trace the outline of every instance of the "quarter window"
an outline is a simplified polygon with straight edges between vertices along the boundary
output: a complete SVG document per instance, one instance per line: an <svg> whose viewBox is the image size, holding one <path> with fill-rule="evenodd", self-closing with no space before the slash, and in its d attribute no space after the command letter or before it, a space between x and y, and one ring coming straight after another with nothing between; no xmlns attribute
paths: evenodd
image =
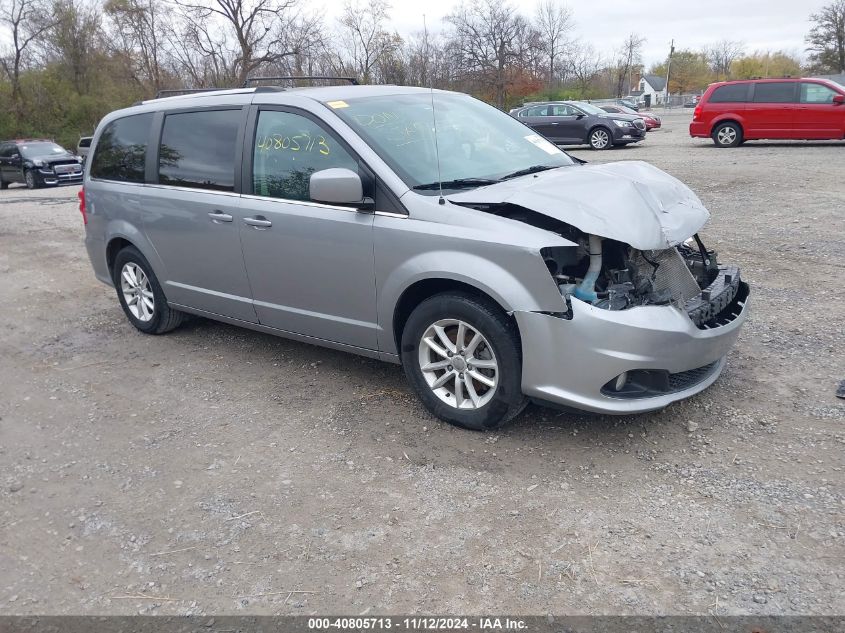
<svg viewBox="0 0 845 633"><path fill-rule="evenodd" d="M347 168L357 172L357 161L329 134L319 125L309 118L293 113L277 111L260 111L258 119L253 152L253 191L257 195L293 200L310 201L309 189L310 177L314 172L330 168Z"/></svg>
<svg viewBox="0 0 845 633"><path fill-rule="evenodd" d="M801 103L812 104L832 104L834 95L840 94L828 87L822 84L812 83L801 83L801 94L800 99Z"/></svg>
<svg viewBox="0 0 845 633"><path fill-rule="evenodd" d="M145 158L150 127L153 117L152 112L126 117L113 121L105 127L97 142L90 172L93 178L139 183L144 183Z"/></svg>
<svg viewBox="0 0 845 633"><path fill-rule="evenodd" d="M165 119L159 153L159 183L201 189L224 191L234 191L234 181L236 142L241 114L241 109L168 114Z"/></svg>
<svg viewBox="0 0 845 633"><path fill-rule="evenodd" d="M740 103L747 102L748 84L729 84L720 87L715 90L709 99L710 103Z"/></svg>
<svg viewBox="0 0 845 633"><path fill-rule="evenodd" d="M759 103L789 103L794 102L795 92L795 82L765 82L755 84L754 93L754 102Z"/></svg>

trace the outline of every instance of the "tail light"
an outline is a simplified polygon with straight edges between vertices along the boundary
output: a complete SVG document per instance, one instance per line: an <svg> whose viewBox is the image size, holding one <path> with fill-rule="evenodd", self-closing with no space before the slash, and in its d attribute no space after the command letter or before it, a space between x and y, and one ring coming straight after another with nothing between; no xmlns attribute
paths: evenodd
<svg viewBox="0 0 845 633"><path fill-rule="evenodd" d="M700 117L702 112L702 107L700 104L695 107L693 116L693 120L699 120Z"/></svg>
<svg viewBox="0 0 845 633"><path fill-rule="evenodd" d="M79 190L78 194L79 202L79 210L83 218L84 225L87 225L87 216L85 200L85 193L84 187Z"/></svg>

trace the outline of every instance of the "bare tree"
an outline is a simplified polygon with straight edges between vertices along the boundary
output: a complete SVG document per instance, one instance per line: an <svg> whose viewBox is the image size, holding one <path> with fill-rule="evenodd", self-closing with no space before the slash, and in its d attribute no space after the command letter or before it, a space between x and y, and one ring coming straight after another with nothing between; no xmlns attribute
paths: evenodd
<svg viewBox="0 0 845 633"><path fill-rule="evenodd" d="M824 7L817 13L811 15L810 20L815 23L806 38L811 61L817 70L838 73L845 73L845 0L837 0Z"/></svg>
<svg viewBox="0 0 845 633"><path fill-rule="evenodd" d="M357 75L366 83L371 83L373 69L386 57L393 54L401 43L401 39L388 33L385 26L389 18L388 12L391 6L384 0L373 0L369 2L361 2L361 0L347 0L342 14L338 21L341 29L341 38L344 43L349 62Z"/></svg>
<svg viewBox="0 0 845 633"><path fill-rule="evenodd" d="M742 56L745 50L745 44L740 41L725 39L711 46L707 47L704 52L706 56L712 72L716 75L716 79L728 79L731 74L731 67L734 61Z"/></svg>
<svg viewBox="0 0 845 633"><path fill-rule="evenodd" d="M297 52L289 47L290 40L298 25L297 0L174 0L182 13L181 41L177 44L175 53L194 81L205 84L210 80L221 86L228 85L240 86L255 71L263 66L275 63L285 57L293 55Z"/></svg>
<svg viewBox="0 0 845 633"><path fill-rule="evenodd" d="M168 56L166 45L171 35L170 23L172 18L170 8L160 0L108 0L104 7L106 16L110 19L107 34L111 51L124 56L132 78L137 84L154 92L165 86L169 73L167 72Z"/></svg>
<svg viewBox="0 0 845 633"><path fill-rule="evenodd" d="M631 76L635 68L642 66L642 47L646 40L634 33L630 33L619 50L615 66L616 76L616 81L615 92L617 97L624 97L626 79L629 91L631 83Z"/></svg>
<svg viewBox="0 0 845 633"><path fill-rule="evenodd" d="M55 0L52 6L50 15L41 18L48 26L49 36L36 39L33 46L46 63L53 64L63 69L78 94L88 93L94 58L99 50L101 31L101 12L96 5L79 0Z"/></svg>
<svg viewBox="0 0 845 633"><path fill-rule="evenodd" d="M601 58L596 52L592 45L586 44L576 44L569 60L569 70L575 81L575 83L581 98L586 97L592 83L602 71L604 64Z"/></svg>
<svg viewBox="0 0 845 633"><path fill-rule="evenodd" d="M549 87L552 87L555 77L555 70L561 56L565 54L569 36L574 26L571 10L558 0L540 0L536 8L534 24L541 37L548 65L548 79Z"/></svg>
<svg viewBox="0 0 845 633"><path fill-rule="evenodd" d="M10 29L11 41L11 48L3 51L0 57L0 62L11 83L11 89L12 103L15 111L19 113L21 104L21 92L20 77L29 60L33 43L53 26L54 21L44 17L51 15L48 4L41 0L0 0L0 23Z"/></svg>
<svg viewBox="0 0 845 633"><path fill-rule="evenodd" d="M518 45L525 31L529 26L527 22L506 0L469 0L469 2L461 5L446 18L453 28L452 42L460 68L466 75L473 76L493 86L494 98L497 106L501 108L505 106L508 84L508 71L519 59Z"/></svg>

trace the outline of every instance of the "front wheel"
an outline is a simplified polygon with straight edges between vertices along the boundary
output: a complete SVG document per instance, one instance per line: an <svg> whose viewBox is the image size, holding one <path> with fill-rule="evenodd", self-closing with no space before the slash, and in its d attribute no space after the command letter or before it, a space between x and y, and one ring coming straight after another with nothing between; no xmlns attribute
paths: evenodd
<svg viewBox="0 0 845 633"><path fill-rule="evenodd" d="M733 123L721 123L713 131L712 137L714 142L717 147L737 147L743 142L742 131L738 125Z"/></svg>
<svg viewBox="0 0 845 633"><path fill-rule="evenodd" d="M454 425L473 430L491 430L511 420L523 410L527 401L521 391L521 365L519 336L515 324L492 302L461 293L444 293L425 300L412 312L402 332L401 357L406 376L424 404L435 416Z"/></svg>
<svg viewBox="0 0 845 633"><path fill-rule="evenodd" d="M28 189L34 189L38 187L38 183L36 179L35 174L30 170L25 171L25 184Z"/></svg>
<svg viewBox="0 0 845 633"><path fill-rule="evenodd" d="M605 128L600 127L591 131L589 138L589 145L594 150L604 150L612 147L612 142L611 133Z"/></svg>
<svg viewBox="0 0 845 633"><path fill-rule="evenodd" d="M119 301L128 319L136 329L149 334L162 334L170 331L181 325L184 314L169 307L163 291L148 262L135 247L127 246L116 257L112 273Z"/></svg>

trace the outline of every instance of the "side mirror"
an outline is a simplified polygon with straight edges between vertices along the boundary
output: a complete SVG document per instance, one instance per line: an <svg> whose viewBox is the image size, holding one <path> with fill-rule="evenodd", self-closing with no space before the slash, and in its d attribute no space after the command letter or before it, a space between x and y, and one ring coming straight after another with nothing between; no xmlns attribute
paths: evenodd
<svg viewBox="0 0 845 633"><path fill-rule="evenodd" d="M314 172L310 177L310 197L312 201L332 204L347 205L360 205L364 203L363 188L360 176L352 170L344 168L331 168Z"/></svg>
<svg viewBox="0 0 845 633"><path fill-rule="evenodd" d="M16 162L20 160L20 154L16 153L11 155L11 160Z"/></svg>
<svg viewBox="0 0 845 633"><path fill-rule="evenodd" d="M845 95L839 94L833 96L832 100L832 104L835 105L840 105L845 104Z"/></svg>
<svg viewBox="0 0 845 633"><path fill-rule="evenodd" d="M576 119L581 120L579 119L583 119L585 115L581 113L580 113L576 115Z"/></svg>

